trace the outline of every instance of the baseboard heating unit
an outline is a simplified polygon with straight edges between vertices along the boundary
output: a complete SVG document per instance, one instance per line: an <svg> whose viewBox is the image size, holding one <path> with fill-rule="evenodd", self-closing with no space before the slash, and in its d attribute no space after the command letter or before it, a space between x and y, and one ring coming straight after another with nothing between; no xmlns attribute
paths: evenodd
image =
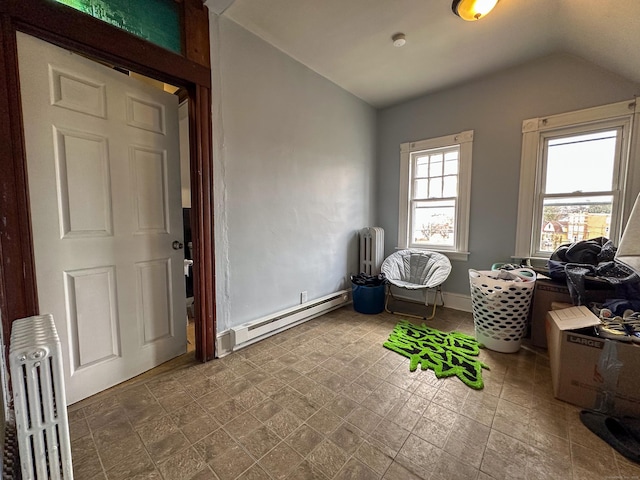
<svg viewBox="0 0 640 480"><path fill-rule="evenodd" d="M11 335L9 360L14 401L15 420L21 469L23 480L73 480L70 440L64 386L61 347L52 315L44 315L20 319L13 322Z"/></svg>
<svg viewBox="0 0 640 480"><path fill-rule="evenodd" d="M365 273L369 275L376 275L380 273L380 269L384 259L384 230L379 227L365 227L359 231L360 243L360 273Z"/></svg>
<svg viewBox="0 0 640 480"><path fill-rule="evenodd" d="M231 343L234 350L247 346L268 336L306 321L328 312L337 308L348 302L350 298L348 290L342 290L317 299L247 323L231 328Z"/></svg>

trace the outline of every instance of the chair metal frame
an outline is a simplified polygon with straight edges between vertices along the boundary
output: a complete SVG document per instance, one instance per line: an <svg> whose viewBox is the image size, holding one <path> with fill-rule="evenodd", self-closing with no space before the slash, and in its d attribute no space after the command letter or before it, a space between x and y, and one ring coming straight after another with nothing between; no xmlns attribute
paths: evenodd
<svg viewBox="0 0 640 480"><path fill-rule="evenodd" d="M389 303L389 299L392 298L394 302L400 301L422 305L422 302L405 298L399 299L393 294L392 287L403 288L389 283L387 286L387 291L385 299L385 311L388 313L426 320L432 320L435 316L437 306L444 307L444 299L442 289L442 284L435 287L427 288L422 289L425 299L424 304L427 310L429 306L428 297L429 290L435 290L434 300L432 307L431 315L427 317L398 311L389 309L388 305ZM441 302L438 306L437 300L438 293L440 294Z"/></svg>
<svg viewBox="0 0 640 480"><path fill-rule="evenodd" d="M426 320L431 320L436 316L437 307L445 305L442 286L451 272L451 265L449 260L443 253L417 249L404 249L396 252L388 256L383 263L382 270L387 276L387 287L384 308L387 313L401 315ZM411 303L422 304L423 302L405 297L398 298L393 292L394 287L409 291L422 290L424 296L424 303L427 313L423 316L389 308L390 298L394 303L401 301ZM405 280L406 268L414 269L422 275L428 275L421 279L422 284ZM429 290L434 290L434 296L430 316L428 310L430 305L429 300ZM428 260L419 260L417 264L412 263L416 257ZM438 293L441 297L438 305ZM435 265L430 262L436 261Z"/></svg>

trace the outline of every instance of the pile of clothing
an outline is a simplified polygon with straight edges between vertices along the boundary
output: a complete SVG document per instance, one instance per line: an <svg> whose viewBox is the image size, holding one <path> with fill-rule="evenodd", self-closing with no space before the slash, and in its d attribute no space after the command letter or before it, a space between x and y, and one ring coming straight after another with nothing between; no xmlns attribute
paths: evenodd
<svg viewBox="0 0 640 480"><path fill-rule="evenodd" d="M562 245L555 250L548 263L549 275L556 280L566 280L569 292L575 305L585 305L589 302L586 295L585 280L587 276L594 277L617 286L616 299L635 299L640 298L640 276L635 272L625 265L615 260L616 247L611 241L604 237L596 238ZM625 305L624 308L631 308L639 311L631 305Z"/></svg>
<svg viewBox="0 0 640 480"><path fill-rule="evenodd" d="M370 286L370 287L382 285L386 283L386 277L384 273L381 273L377 275L369 275L365 273L359 273L359 274L351 276L351 280L353 284L361 286Z"/></svg>

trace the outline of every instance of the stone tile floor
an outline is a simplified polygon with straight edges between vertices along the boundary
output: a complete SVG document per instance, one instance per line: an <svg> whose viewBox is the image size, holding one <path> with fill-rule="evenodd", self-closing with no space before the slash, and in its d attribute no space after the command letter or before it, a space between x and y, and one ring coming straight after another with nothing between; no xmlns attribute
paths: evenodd
<svg viewBox="0 0 640 480"><path fill-rule="evenodd" d="M217 360L199 365L188 355L162 368L71 406L69 411L75 479L150 479L287 480L370 479L399 480L430 479L585 479L640 479L640 466L627 461L580 423L578 408L552 398L548 356L525 345L517 354L502 354L483 349L480 358L492 368L484 373L485 389L473 391L456 378L438 380L431 371L408 372L408 359L381 347L400 317L387 314L362 316L347 306ZM474 332L471 314L440 308L436 319L428 324L445 331Z"/></svg>

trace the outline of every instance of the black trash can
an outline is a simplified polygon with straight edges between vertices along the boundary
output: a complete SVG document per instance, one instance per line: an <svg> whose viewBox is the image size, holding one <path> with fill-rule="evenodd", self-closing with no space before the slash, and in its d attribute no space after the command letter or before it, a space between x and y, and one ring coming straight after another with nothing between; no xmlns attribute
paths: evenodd
<svg viewBox="0 0 640 480"><path fill-rule="evenodd" d="M375 276L371 276L362 273L351 277L352 285L352 296L354 311L365 314L378 314L384 311L385 291L386 280L383 274Z"/></svg>

